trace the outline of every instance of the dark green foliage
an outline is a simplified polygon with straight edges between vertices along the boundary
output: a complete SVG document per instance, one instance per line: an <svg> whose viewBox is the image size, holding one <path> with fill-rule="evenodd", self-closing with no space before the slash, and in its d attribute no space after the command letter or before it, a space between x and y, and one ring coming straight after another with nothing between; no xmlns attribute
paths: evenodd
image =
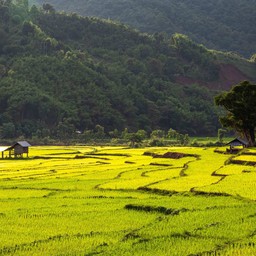
<svg viewBox="0 0 256 256"><path fill-rule="evenodd" d="M256 27L252 24L256 24L256 19L254 10L256 6L255 0L221 0L217 1L213 0L163 0L159 1L155 0L82 0L73 0L71 5L69 0L47 0L58 9L78 13L85 16L93 16L116 20L123 22L137 28L142 31L151 33L164 31L171 35L176 32L186 34L198 43L202 43L211 48L222 50L239 52L247 57L251 56L255 52L256 36ZM37 3L42 4L46 2L45 0L37 0Z"/></svg>
<svg viewBox="0 0 256 256"><path fill-rule="evenodd" d="M47 3L45 4L43 4L43 10L48 13L54 13L55 11L54 7L51 5Z"/></svg>
<svg viewBox="0 0 256 256"><path fill-rule="evenodd" d="M190 39L186 36L179 34L174 34L172 38L172 42L175 47L180 55L189 62L196 64L196 67L190 66L191 67L188 66L187 72L189 72L190 76L198 79L199 78L205 81L209 81L213 80L214 81L218 76L219 69L218 65L213 62L213 58L212 53L207 50L203 45L199 45L195 43Z"/></svg>
<svg viewBox="0 0 256 256"><path fill-rule="evenodd" d="M212 103L213 92L201 86L184 86L176 83L176 77L182 75L206 81L218 81L218 66L215 62L215 56L202 46L198 46L185 36L176 35L169 39L165 33L157 33L152 36L139 33L123 25L94 18L83 18L74 14L70 15L57 13L49 7L40 10L34 6L28 11L27 1L20 1L17 6L10 1L8 5L4 2L0 2L0 8L7 18L1 16L0 31L0 95L0 127L7 130L6 138L11 136L21 136L42 138L47 137L57 138L63 140L79 136L87 140L92 135L98 139L105 139L108 135L113 138L117 137L118 132L128 128L133 137L129 139L135 143L143 139L144 134L135 132L142 129L147 133L157 130L167 131L171 127L182 134L199 135L207 135L216 134L218 126L216 111ZM10 128L10 124L14 125L14 131Z"/></svg>
<svg viewBox="0 0 256 256"><path fill-rule="evenodd" d="M224 136L227 132L227 130L223 129L219 128L221 129L218 129L218 142L222 143L223 141Z"/></svg>
<svg viewBox="0 0 256 256"><path fill-rule="evenodd" d="M126 206L125 204L125 209L130 210L142 211L149 212L156 212L161 213L167 215L179 215L180 212L183 212L187 210L185 209L180 209L182 210L177 209L173 209L160 206L159 207L151 206L139 205L127 204Z"/></svg>
<svg viewBox="0 0 256 256"><path fill-rule="evenodd" d="M215 97L215 103L220 106L223 106L227 111L226 116L220 118L221 123L225 127L234 129L242 134L244 138L248 140L250 146L253 146L255 143L256 117L256 85L251 83L247 81L244 81L237 85L232 88L229 92L225 92Z"/></svg>

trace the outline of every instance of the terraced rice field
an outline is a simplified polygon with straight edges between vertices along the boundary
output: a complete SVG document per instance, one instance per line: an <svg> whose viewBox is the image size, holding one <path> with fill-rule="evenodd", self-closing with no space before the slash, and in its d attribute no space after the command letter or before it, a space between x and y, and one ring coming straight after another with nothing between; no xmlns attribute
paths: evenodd
<svg viewBox="0 0 256 256"><path fill-rule="evenodd" d="M256 149L247 150L238 156L216 153L214 148L155 148L133 149L118 147L93 147L71 146L69 147L31 147L29 158L13 160L4 159L0 161L0 255L143 255L252 255L256 254Z"/></svg>

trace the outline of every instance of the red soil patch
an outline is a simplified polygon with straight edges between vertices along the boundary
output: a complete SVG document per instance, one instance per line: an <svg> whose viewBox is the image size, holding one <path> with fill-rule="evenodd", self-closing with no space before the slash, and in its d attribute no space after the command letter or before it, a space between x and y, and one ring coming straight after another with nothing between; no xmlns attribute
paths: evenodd
<svg viewBox="0 0 256 256"><path fill-rule="evenodd" d="M218 81L214 82L206 82L187 77L181 76L180 76L176 78L176 82L182 84L188 84L186 85L193 84L197 84L208 87L208 88L218 90L229 90L232 86L237 84L245 80L249 80L251 79L239 70L239 69L232 65L228 64L220 64L219 79Z"/></svg>

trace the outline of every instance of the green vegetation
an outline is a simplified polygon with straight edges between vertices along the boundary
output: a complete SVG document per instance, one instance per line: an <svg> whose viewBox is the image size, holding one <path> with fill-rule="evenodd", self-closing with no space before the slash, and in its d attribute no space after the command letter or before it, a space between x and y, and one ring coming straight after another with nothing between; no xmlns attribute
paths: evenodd
<svg viewBox="0 0 256 256"><path fill-rule="evenodd" d="M244 81L237 85L232 88L229 92L225 92L215 97L215 103L220 106L222 106L229 112L224 116L220 120L224 127L230 128L234 129L242 134L244 138L246 138L250 146L254 146L255 142L256 118L256 84L252 84L247 81Z"/></svg>
<svg viewBox="0 0 256 256"><path fill-rule="evenodd" d="M53 139L63 141L82 133L87 137L91 134L101 137L103 133L115 136L128 129L129 133L135 133L143 128L149 136L154 130L162 130L166 132L171 128L182 134L197 135L216 135L219 127L217 111L213 103L213 97L223 84L230 83L222 79L223 67L221 60L223 55L196 44L186 36L177 33L171 37L160 34L149 35L140 33L123 25L94 18L83 18L75 14L70 15L58 13L46 3L41 10L33 6L29 10L27 1L0 1L0 54L0 137L5 140L19 137L38 138L40 142ZM253 80L255 75L252 71L255 66L255 62L236 57L236 66L247 66L243 76ZM234 59L226 56L225 66Z"/></svg>
<svg viewBox="0 0 256 256"><path fill-rule="evenodd" d="M202 43L210 48L227 51L238 52L244 56L249 57L255 54L256 34L256 30L254 25L256 22L254 13L252 10L255 6L255 0L249 0L242 1L238 0L228 0L230 1L221 0L217 1L213 0L204 1L200 0L160 0L162 1L153 0L73 0L72 3L68 0L36 0L37 3L41 4L46 2L52 4L56 9L65 11L78 13L85 16L94 16L108 19L117 20L137 28L141 31L153 33L164 32L168 34L181 33L189 36L198 43Z"/></svg>
<svg viewBox="0 0 256 256"><path fill-rule="evenodd" d="M237 155L229 156L224 148L188 147L209 143L209 139L189 141L191 135L217 135L219 110L213 104L214 96L235 81L244 78L255 80L255 57L247 60L234 55L211 51L195 43L185 35L175 34L170 37L163 33L143 34L124 25L95 18L84 18L74 14L57 13L48 2L40 8L34 6L30 8L27 0L0 0L0 142L27 138L43 144L54 142L83 142L111 140L111 143L130 142L131 147L95 146L31 147L30 158L0 159L0 255L191 255L256 255L255 174L256 152L255 148L243 150ZM224 131L219 129L217 143L223 142ZM227 71L231 72L232 81L227 79ZM170 148L165 145L184 145ZM149 147L143 148L143 140Z"/></svg>
<svg viewBox="0 0 256 256"><path fill-rule="evenodd" d="M256 199L255 187L256 177L255 166L232 163L226 160L235 159L256 162L256 149L245 150L235 157L225 154L215 153L213 148L172 147L131 149L119 147L87 147L77 146L61 147L30 147L30 158L13 160L5 159L0 160L0 255L7 255L154 255L255 255ZM178 153L181 158L163 158L164 156L175 157ZM219 148L218 152L225 152L225 148Z"/></svg>

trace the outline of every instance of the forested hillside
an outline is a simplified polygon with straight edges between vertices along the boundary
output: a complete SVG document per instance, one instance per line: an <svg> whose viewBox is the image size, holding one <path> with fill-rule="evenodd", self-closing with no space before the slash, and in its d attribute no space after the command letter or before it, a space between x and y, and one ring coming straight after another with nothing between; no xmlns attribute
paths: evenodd
<svg viewBox="0 0 256 256"><path fill-rule="evenodd" d="M238 52L244 56L249 57L255 52L256 38L256 18L255 14L256 4L256 0L192 0L130 0L75 0L71 1L67 0L36 0L38 4L49 3L59 10L63 10L71 12L75 12L85 16L95 16L109 19L118 20L137 28L142 31L151 33L163 31L170 35L174 33L180 33L188 35L191 39L203 44L209 48L221 50Z"/></svg>
<svg viewBox="0 0 256 256"><path fill-rule="evenodd" d="M9 1L0 0L0 134L2 138L27 137L36 136L40 138L49 136L55 138L65 139L76 131L96 130L103 127L106 133L116 129L120 132L126 128L130 131L145 130L149 132L155 129L167 130L172 128L182 133L188 133L192 135L215 135L219 125L217 112L213 104L213 96L220 90L246 79L255 81L255 62L242 59L235 55L228 55L218 52L210 51L201 45L197 45L187 37L177 33L171 37L157 33L153 35L142 34L123 25L94 18L83 18L75 14L68 15L55 12L49 4L40 9L34 6L29 9L27 1Z"/></svg>

